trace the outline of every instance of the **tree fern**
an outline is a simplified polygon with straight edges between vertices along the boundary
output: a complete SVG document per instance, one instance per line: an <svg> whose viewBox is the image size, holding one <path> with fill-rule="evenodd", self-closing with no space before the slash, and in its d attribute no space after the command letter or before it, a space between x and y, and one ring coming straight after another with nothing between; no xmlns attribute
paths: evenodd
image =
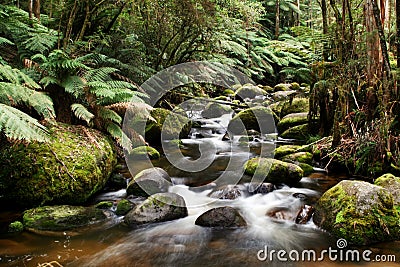
<svg viewBox="0 0 400 267"><path fill-rule="evenodd" d="M48 134L47 129L36 120L25 113L15 108L0 103L0 131L4 133L6 137L12 140L38 141L43 142L48 140Z"/></svg>
<svg viewBox="0 0 400 267"><path fill-rule="evenodd" d="M96 116L89 111L88 111L86 107L81 104L75 103L71 105L71 109L76 117L82 120L87 121L85 122L89 125L91 121L91 120Z"/></svg>

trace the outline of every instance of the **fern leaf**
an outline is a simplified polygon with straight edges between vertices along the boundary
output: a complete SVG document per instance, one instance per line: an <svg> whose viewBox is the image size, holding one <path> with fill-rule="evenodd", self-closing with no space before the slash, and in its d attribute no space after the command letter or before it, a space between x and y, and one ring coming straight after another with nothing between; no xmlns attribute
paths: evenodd
<svg viewBox="0 0 400 267"><path fill-rule="evenodd" d="M89 111L88 111L86 107L81 104L75 103L71 105L71 109L76 117L82 120L87 121L85 122L89 125L91 121L91 120L96 116Z"/></svg>
<svg viewBox="0 0 400 267"><path fill-rule="evenodd" d="M116 123L119 124L122 122L122 118L119 114L114 111L110 109L105 108L101 108L99 112L99 114L101 118L111 120L111 121Z"/></svg>
<svg viewBox="0 0 400 267"><path fill-rule="evenodd" d="M4 133L6 137L12 140L16 140L37 141L44 142L48 140L48 133L47 129L36 120L25 113L15 108L2 104L0 104L0 130Z"/></svg>
<svg viewBox="0 0 400 267"><path fill-rule="evenodd" d="M46 119L55 119L56 116L54 108L52 99L49 96L42 92L38 92L34 91L33 92L29 97L27 101L28 105L34 108L38 114L42 116Z"/></svg>
<svg viewBox="0 0 400 267"><path fill-rule="evenodd" d="M106 129L108 133L112 136L121 147L129 151L132 149L132 142L128 137L122 130L120 126L114 123L110 122L106 124Z"/></svg>
<svg viewBox="0 0 400 267"><path fill-rule="evenodd" d="M81 80L83 79L78 76L72 76L68 75L63 81L61 85L62 85L67 93L74 95L74 97L79 98L83 93L84 82Z"/></svg>

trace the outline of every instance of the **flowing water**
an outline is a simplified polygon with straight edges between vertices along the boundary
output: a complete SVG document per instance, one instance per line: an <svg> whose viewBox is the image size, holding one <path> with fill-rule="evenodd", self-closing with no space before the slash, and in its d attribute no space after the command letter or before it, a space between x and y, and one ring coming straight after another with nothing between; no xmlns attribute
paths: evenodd
<svg viewBox="0 0 400 267"><path fill-rule="evenodd" d="M396 263L368 263L332 262L326 257L323 262L283 262L276 259L261 261L257 257L265 254L262 250L284 250L288 252L294 250L301 252L306 249L312 249L318 252L329 247L336 248L336 240L310 222L303 225L296 224L293 219L304 204L313 204L322 193L345 177L326 174L319 169L308 177L304 177L297 187L280 186L274 191L264 195L258 194L240 197L233 200L215 199L208 196L217 187L230 183L229 177L242 176L242 166L247 159L261 153L263 147L271 148L271 140L256 140L250 143L250 149L239 142L236 136L233 141L222 141L227 120L223 117L215 120L204 120L202 128L193 131L193 138L184 140L184 146L181 150L186 159L196 160L205 152L213 156L213 162L209 167L196 173L182 171L171 165L165 157L152 163L156 166L160 166L168 171L174 184L169 190L184 197L188 208L189 217L173 221L131 228L121 223L122 218L114 216L105 224L78 232L66 232L45 236L27 232L17 235L0 234L0 266L36 266L40 264L53 262L51 266L87 266L248 266L396 266ZM196 218L212 207L230 206L237 208L246 220L248 226L242 229L229 229L207 228L194 225ZM400 260L399 242L392 242L369 247L374 253L393 254ZM104 192L98 195L96 200L118 200L125 197L125 189L113 192ZM3 211L0 215L3 224L18 218L19 213ZM284 211L286 219L278 219L265 216L272 211ZM135 162L137 170L145 168L147 164ZM250 182L251 177L243 176L240 183ZM210 149L205 151L200 148L203 144ZM170 156L177 151L170 151ZM356 248L362 250L366 248Z"/></svg>

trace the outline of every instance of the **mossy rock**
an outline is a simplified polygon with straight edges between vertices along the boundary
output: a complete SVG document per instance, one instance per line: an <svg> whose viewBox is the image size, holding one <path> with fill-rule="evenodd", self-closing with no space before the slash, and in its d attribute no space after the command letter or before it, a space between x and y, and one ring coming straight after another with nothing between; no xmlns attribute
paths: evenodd
<svg viewBox="0 0 400 267"><path fill-rule="evenodd" d="M308 113L295 113L287 115L281 119L277 125L277 128L279 133L283 133L284 132L290 128L307 123L308 123Z"/></svg>
<svg viewBox="0 0 400 267"><path fill-rule="evenodd" d="M309 111L309 99L307 98L294 98L293 100L289 101L284 101L282 104L281 108L280 113L276 113L278 114L282 117L283 117L289 114L296 113L308 113Z"/></svg>
<svg viewBox="0 0 400 267"><path fill-rule="evenodd" d="M129 200L124 199L120 201L119 201L116 208L116 215L121 216L127 214L131 209L132 211L133 205Z"/></svg>
<svg viewBox="0 0 400 267"><path fill-rule="evenodd" d="M285 156L297 152L297 150L301 148L301 146L297 145L283 145L276 148L275 147L274 155L276 159L280 159Z"/></svg>
<svg viewBox="0 0 400 267"><path fill-rule="evenodd" d="M5 200L24 207L30 207L47 204L80 204L85 202L95 193L103 188L111 174L116 162L116 154L111 140L98 131L80 126L75 126L60 124L50 127L50 143L33 142L27 145L19 144L0 147L0 177L1 181L0 194L4 196Z"/></svg>
<svg viewBox="0 0 400 267"><path fill-rule="evenodd" d="M304 141L308 139L310 135L309 133L308 124L303 124L301 125L300 125L290 128L281 134L280 137L287 139L291 139L302 140Z"/></svg>
<svg viewBox="0 0 400 267"><path fill-rule="evenodd" d="M235 94L235 91L234 91L230 89L226 89L223 91L223 95L226 96L231 96Z"/></svg>
<svg viewBox="0 0 400 267"><path fill-rule="evenodd" d="M191 128L191 121L187 117L180 114L175 113L169 110L161 108L155 108L150 112L151 117L155 119L155 121L151 120L147 120L145 138L150 144L159 145L161 144L161 133L163 133L163 138L167 140L183 138L187 138L190 132Z"/></svg>
<svg viewBox="0 0 400 267"><path fill-rule="evenodd" d="M306 177L313 173L314 173L314 168L310 165L306 163L298 163L298 165L303 171L303 175Z"/></svg>
<svg viewBox="0 0 400 267"><path fill-rule="evenodd" d="M274 86L274 91L276 92L283 91L287 91L291 89L291 84L281 83L282 84L278 84Z"/></svg>
<svg viewBox="0 0 400 267"><path fill-rule="evenodd" d="M141 159L148 158L151 160L160 158L160 154L155 148L148 146L140 146L131 150L131 151L128 156L137 159Z"/></svg>
<svg viewBox="0 0 400 267"><path fill-rule="evenodd" d="M23 231L24 230L24 226L22 222L18 221L17 221L10 223L8 227L8 233L19 233Z"/></svg>
<svg viewBox="0 0 400 267"><path fill-rule="evenodd" d="M290 89L294 90L298 90L297 91L301 89L300 85L296 82L292 82L294 83L291 83L291 85Z"/></svg>
<svg viewBox="0 0 400 267"><path fill-rule="evenodd" d="M224 105L217 103L208 103L202 112L202 116L206 118L215 118L220 117L224 114L227 114L232 112L232 110L228 105Z"/></svg>
<svg viewBox="0 0 400 267"><path fill-rule="evenodd" d="M373 243L389 241L398 239L400 235L400 216L394 206L392 194L382 187L365 182L359 181L350 181L346 180L341 182L323 194L323 195L318 201L315 207L314 221L317 225L326 230L338 238L345 238L350 244L361 245L367 245Z"/></svg>
<svg viewBox="0 0 400 267"><path fill-rule="evenodd" d="M150 223L162 222L169 221L185 217L188 215L188 212L185 201L183 197L177 194L173 193L159 193L151 196L142 203L128 213L125 217L124 221L129 225L138 225Z"/></svg>
<svg viewBox="0 0 400 267"><path fill-rule="evenodd" d="M283 183L289 185L294 185L298 183L302 179L303 175L303 170L298 166L294 164L285 162L279 160L268 158L254 158L249 160L245 163L244 168L246 174L254 176L256 179L275 184L276 183Z"/></svg>
<svg viewBox="0 0 400 267"><path fill-rule="evenodd" d="M235 115L229 123L228 127L228 131L233 134L238 134L236 135L244 134L248 130L255 130L263 134L270 134L276 132L275 121L277 119L276 115L272 111L272 110L266 107L261 106L257 106L241 111Z"/></svg>
<svg viewBox="0 0 400 267"><path fill-rule="evenodd" d="M396 206L400 206L400 177L397 177L392 174L388 173L381 176L375 180L374 184L382 187L389 191L393 196L394 204Z"/></svg>
<svg viewBox="0 0 400 267"><path fill-rule="evenodd" d="M261 96L266 95L266 91L259 87L255 85L250 84L246 84L241 87L242 88L237 89L235 95L240 97L242 99L248 98L252 99L256 97L257 96Z"/></svg>
<svg viewBox="0 0 400 267"><path fill-rule="evenodd" d="M272 95L272 99L275 101L280 101L289 100L289 99L294 97L297 93L297 92L293 90L289 90L287 91L282 91L274 92Z"/></svg>
<svg viewBox="0 0 400 267"><path fill-rule="evenodd" d="M98 203L95 206L95 208L102 209L109 209L113 207L113 202L111 201L102 201Z"/></svg>
<svg viewBox="0 0 400 267"><path fill-rule="evenodd" d="M266 85L262 86L258 86L261 88L266 92L269 93L273 93L274 92L274 88L270 86Z"/></svg>
<svg viewBox="0 0 400 267"><path fill-rule="evenodd" d="M135 176L129 183L126 190L127 191L127 195L142 196L146 197L150 195L158 193L167 192L171 181L170 177L166 171L157 167L153 167L155 168L151 168L143 170L137 174Z"/></svg>
<svg viewBox="0 0 400 267"><path fill-rule="evenodd" d="M313 156L311 153L307 152L295 152L297 153L290 154L283 157L282 158L281 160L287 162L296 163L305 163L311 165L313 157Z"/></svg>
<svg viewBox="0 0 400 267"><path fill-rule="evenodd" d="M229 97L225 96L220 96L213 98L214 100L221 101L228 101L231 99Z"/></svg>
<svg viewBox="0 0 400 267"><path fill-rule="evenodd" d="M103 221L107 218L102 210L91 207L72 206L66 205L62 205L60 206L45 206L32 209L25 211L23 217L23 223L26 229L33 232L42 231L63 231L75 229L88 226L94 223Z"/></svg>

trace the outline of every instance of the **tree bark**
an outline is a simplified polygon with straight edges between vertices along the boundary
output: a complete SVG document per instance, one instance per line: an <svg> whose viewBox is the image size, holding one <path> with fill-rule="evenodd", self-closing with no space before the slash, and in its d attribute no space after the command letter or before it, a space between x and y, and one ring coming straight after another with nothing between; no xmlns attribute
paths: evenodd
<svg viewBox="0 0 400 267"><path fill-rule="evenodd" d="M64 37L63 46L64 50L67 48L72 31L73 23L74 22L77 11L77 4L78 0L74 0L74 4L70 13L70 15L68 19L66 30Z"/></svg>
<svg viewBox="0 0 400 267"><path fill-rule="evenodd" d="M277 40L279 36L280 24L280 0L276 0L276 9L275 26L275 37Z"/></svg>
<svg viewBox="0 0 400 267"><path fill-rule="evenodd" d="M28 7L29 19L33 19L33 4L34 0L29 0L28 3Z"/></svg>
<svg viewBox="0 0 400 267"><path fill-rule="evenodd" d="M321 8L322 16L323 30L323 34L326 35L328 34L328 21L327 8L327 4L326 0L321 0ZM323 57L326 62L328 59L328 49L327 44L328 43L324 42L323 47Z"/></svg>
<svg viewBox="0 0 400 267"><path fill-rule="evenodd" d="M396 43L397 61L397 67L399 70L400 66L400 0L396 0L396 28L397 26L396 33Z"/></svg>
<svg viewBox="0 0 400 267"><path fill-rule="evenodd" d="M40 9L41 5L40 4L40 0L36 0L34 1L33 10L34 16L36 17L39 23L40 23Z"/></svg>
<svg viewBox="0 0 400 267"><path fill-rule="evenodd" d="M372 0L373 11L376 25L378 30L378 34L381 47L381 51L383 60L384 73L385 77L389 80L391 74L391 70L389 60L388 52L387 48L385 34L384 36L383 23L381 17L381 13L377 4L376 0Z"/></svg>
<svg viewBox="0 0 400 267"><path fill-rule="evenodd" d="M367 81L370 87L376 85L377 81L382 75L382 69L380 68L382 60L381 48L378 34L376 32L376 25L374 17L373 6L372 0L366 0L365 2L364 13L365 23L367 35L366 43L366 47L368 59L367 64Z"/></svg>

